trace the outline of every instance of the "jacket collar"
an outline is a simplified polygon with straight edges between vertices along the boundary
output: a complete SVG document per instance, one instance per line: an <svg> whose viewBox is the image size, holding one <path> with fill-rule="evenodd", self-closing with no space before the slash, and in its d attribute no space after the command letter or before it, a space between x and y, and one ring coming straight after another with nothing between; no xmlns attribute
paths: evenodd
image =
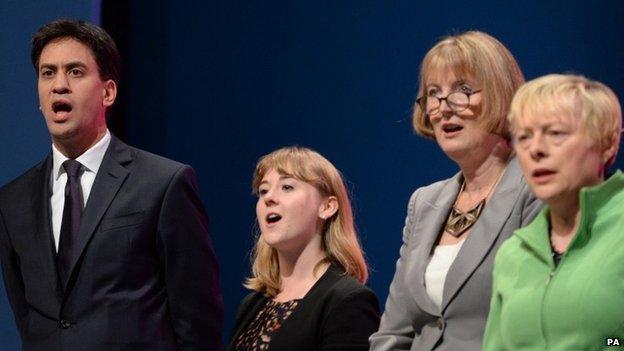
<svg viewBox="0 0 624 351"><path fill-rule="evenodd" d="M430 202L426 200L416 206L422 206L416 224L412 229L416 235L426 235L421 243L415 247L414 257L419 257L414 267L408 267L408 272L413 273L416 284L411 285L410 288L420 308L430 314L439 315L445 310L456 295L491 250L507 220L520 194L523 180L521 171L516 158L512 158L510 161L478 220L471 229L471 233L464 243L458 255L448 271L446 280L443 290L443 299L441 308L437 308L426 292L424 277L425 272L433 246L441 232L450 210L460 190L462 179L461 172L446 181Z"/></svg>
<svg viewBox="0 0 624 351"><path fill-rule="evenodd" d="M68 281L67 288L64 295L66 299L75 279L77 268L76 267L88 243L95 232L103 216L128 176L131 172L128 166L132 160L132 152L130 147L123 143L113 136L100 166L92 187L90 195L85 207L77 237L71 255L70 275Z"/></svg>
<svg viewBox="0 0 624 351"><path fill-rule="evenodd" d="M440 310L444 311L455 296L492 249L508 219L521 192L523 179L517 160L513 157L509 162L497 186L494 190L480 217L474 225L469 236L448 271L443 291L443 298Z"/></svg>
<svg viewBox="0 0 624 351"><path fill-rule="evenodd" d="M580 190L579 197L579 226L566 252L572 251L585 245L593 235L591 229L596 220L614 209L619 209L622 205L622 199L613 195L623 192L624 186L624 174L618 169L614 174L605 181L598 185L590 187L585 187ZM524 228L517 230L516 236L545 262L552 263L551 254L550 241L549 237L550 231L549 206L546 204L534 221Z"/></svg>

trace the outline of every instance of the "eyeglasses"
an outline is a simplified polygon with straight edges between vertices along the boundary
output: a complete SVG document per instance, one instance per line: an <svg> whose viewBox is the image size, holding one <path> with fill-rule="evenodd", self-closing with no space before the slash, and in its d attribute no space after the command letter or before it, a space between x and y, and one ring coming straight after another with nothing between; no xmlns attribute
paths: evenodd
<svg viewBox="0 0 624 351"><path fill-rule="evenodd" d="M455 112L460 112L466 110L470 105L470 97L475 94L481 92L481 90L476 90L476 91L467 93L459 91L453 92L444 97L431 96L429 95L419 97L416 101L421 109L426 112L427 115L434 115L440 112L441 101L446 101L447 105Z"/></svg>

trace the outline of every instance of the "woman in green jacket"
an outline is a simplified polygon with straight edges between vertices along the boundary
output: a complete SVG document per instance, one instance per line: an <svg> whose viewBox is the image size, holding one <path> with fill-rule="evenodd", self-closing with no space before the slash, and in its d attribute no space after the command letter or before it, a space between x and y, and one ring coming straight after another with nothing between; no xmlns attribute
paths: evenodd
<svg viewBox="0 0 624 351"><path fill-rule="evenodd" d="M621 107L615 94L603 84L575 75L548 75L527 83L520 88L513 99L509 119L517 154L525 177L533 193L547 205L532 223L516 232L498 251L495 262L491 306L485 333L483 350L597 350L611 344L624 342L624 176L620 170L605 178L605 169L613 163L618 149L621 131Z"/></svg>

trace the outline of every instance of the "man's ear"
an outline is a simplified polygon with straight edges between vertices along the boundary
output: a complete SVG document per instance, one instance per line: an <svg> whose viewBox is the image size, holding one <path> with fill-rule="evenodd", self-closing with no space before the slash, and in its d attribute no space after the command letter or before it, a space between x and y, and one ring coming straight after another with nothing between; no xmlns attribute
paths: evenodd
<svg viewBox="0 0 624 351"><path fill-rule="evenodd" d="M110 79L105 82L104 81L103 98L103 106L108 107L112 106L116 98L117 92L117 86L114 80Z"/></svg>

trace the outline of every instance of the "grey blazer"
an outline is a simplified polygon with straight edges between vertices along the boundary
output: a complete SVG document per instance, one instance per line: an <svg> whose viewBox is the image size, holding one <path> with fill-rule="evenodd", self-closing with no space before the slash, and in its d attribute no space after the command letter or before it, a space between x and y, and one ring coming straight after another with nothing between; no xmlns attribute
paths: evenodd
<svg viewBox="0 0 624 351"><path fill-rule="evenodd" d="M371 350L481 350L482 340L490 304L493 260L500 244L512 234L514 230L527 224L537 215L543 205L531 193L522 175L518 162L514 157L510 162L498 185L448 272L443 291L442 308L437 307L426 293L424 275L434 244L442 229L461 186L462 179L461 172L449 179L417 189L410 198L406 221L403 231L403 243L379 330L370 337Z"/></svg>

